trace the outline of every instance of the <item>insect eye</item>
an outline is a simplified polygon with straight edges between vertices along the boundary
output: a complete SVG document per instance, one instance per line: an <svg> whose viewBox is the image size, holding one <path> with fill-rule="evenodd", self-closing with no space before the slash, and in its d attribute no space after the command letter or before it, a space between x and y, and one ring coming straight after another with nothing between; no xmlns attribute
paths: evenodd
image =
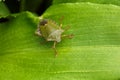
<svg viewBox="0 0 120 80"><path fill-rule="evenodd" d="M45 19L41 21L40 24L40 25L44 25L43 26L49 22L47 21L49 20Z"/></svg>

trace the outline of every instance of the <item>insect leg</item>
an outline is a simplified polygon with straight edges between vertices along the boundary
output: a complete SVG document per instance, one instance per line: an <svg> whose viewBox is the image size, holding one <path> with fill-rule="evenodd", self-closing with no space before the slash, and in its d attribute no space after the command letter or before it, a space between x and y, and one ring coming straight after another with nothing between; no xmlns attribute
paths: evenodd
<svg viewBox="0 0 120 80"><path fill-rule="evenodd" d="M62 27L62 24L61 23L59 29L63 28Z"/></svg>
<svg viewBox="0 0 120 80"><path fill-rule="evenodd" d="M60 24L61 24L64 18L64 16L61 16L60 20L59 18Z"/></svg>
<svg viewBox="0 0 120 80"><path fill-rule="evenodd" d="M41 34L39 28L37 28L37 30L35 32L36 35L41 36Z"/></svg>
<svg viewBox="0 0 120 80"><path fill-rule="evenodd" d="M54 40L53 48L55 52L55 56L57 56L57 52L56 47L57 42L55 41Z"/></svg>
<svg viewBox="0 0 120 80"><path fill-rule="evenodd" d="M68 35L62 35L61 38L69 38L69 39L73 38L74 35L72 34Z"/></svg>
<svg viewBox="0 0 120 80"><path fill-rule="evenodd" d="M70 26L66 26L64 30L66 31L70 29Z"/></svg>
<svg viewBox="0 0 120 80"><path fill-rule="evenodd" d="M64 16L63 16L59 19L60 25L60 30L62 27L62 22L64 18Z"/></svg>

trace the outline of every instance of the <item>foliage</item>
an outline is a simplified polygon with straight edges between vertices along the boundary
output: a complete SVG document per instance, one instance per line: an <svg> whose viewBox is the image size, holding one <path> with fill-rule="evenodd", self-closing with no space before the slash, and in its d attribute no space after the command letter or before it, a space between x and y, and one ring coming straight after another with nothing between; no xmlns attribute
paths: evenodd
<svg viewBox="0 0 120 80"><path fill-rule="evenodd" d="M3 2L0 2L0 18L3 17L8 16L10 13L6 6Z"/></svg>
<svg viewBox="0 0 120 80"><path fill-rule="evenodd" d="M63 34L74 34L74 35L73 39L63 39L62 42L58 43L57 46L58 55L56 58L53 49L50 47L54 44L52 42L48 42L44 43L44 39L37 36L34 33L37 28L37 26L39 22L39 17L35 14L31 12L27 11L21 12L14 14L10 14L7 8L1 8L0 14L4 13L5 14L0 17L6 16L5 19L9 19L6 21L0 22L0 80L119 80L120 78L120 58L119 60L120 52L120 7L115 5L104 4L100 4L84 2L81 2L77 3L61 3L54 5L54 4L49 7L41 16L44 18L47 18L53 20L59 25L60 23L59 19L63 16L64 16L64 18L62 22L63 26L62 28L64 29L68 26L70 26L70 29ZM4 6L4 4L0 4L0 6Z"/></svg>
<svg viewBox="0 0 120 80"><path fill-rule="evenodd" d="M53 4L68 3L72 3L79 2L89 2L103 4L111 4L120 5L120 0L53 0Z"/></svg>

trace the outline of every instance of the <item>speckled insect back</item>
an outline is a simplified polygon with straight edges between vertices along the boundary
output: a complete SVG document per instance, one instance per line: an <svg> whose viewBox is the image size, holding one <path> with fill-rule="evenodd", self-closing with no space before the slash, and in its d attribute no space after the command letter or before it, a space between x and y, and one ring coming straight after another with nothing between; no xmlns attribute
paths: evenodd
<svg viewBox="0 0 120 80"><path fill-rule="evenodd" d="M41 21L39 26L40 28L40 32L44 38L48 41L53 41L60 42L61 40L61 34L65 31L63 30L57 25L55 25L57 24L52 21L47 19L45 19Z"/></svg>
<svg viewBox="0 0 120 80"><path fill-rule="evenodd" d="M47 19L41 19L37 29L35 32L35 34L39 35L37 36L43 36L41 37L45 38L46 41L53 41L54 42L53 47L53 48L55 51L55 52L57 56L57 51L55 47L57 45L55 44L61 41L61 38L66 37L72 38L74 36L72 35L63 35L61 34L65 31L61 28L62 26L61 24L60 26L56 24L56 23L51 20Z"/></svg>

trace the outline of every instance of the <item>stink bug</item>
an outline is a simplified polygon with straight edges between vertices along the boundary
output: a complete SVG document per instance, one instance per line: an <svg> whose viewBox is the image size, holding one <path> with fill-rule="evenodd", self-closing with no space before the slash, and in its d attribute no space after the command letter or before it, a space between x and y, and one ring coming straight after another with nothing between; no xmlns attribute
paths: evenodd
<svg viewBox="0 0 120 80"><path fill-rule="evenodd" d="M36 31L35 30L35 34L44 38L45 38L46 41L53 41L54 43L52 48L55 50L55 55L57 56L56 44L61 41L61 39L65 37L71 38L74 36L72 34L68 35L62 35L62 34L65 30L62 29L62 24L58 25L54 22L52 20L46 19L41 19Z"/></svg>

